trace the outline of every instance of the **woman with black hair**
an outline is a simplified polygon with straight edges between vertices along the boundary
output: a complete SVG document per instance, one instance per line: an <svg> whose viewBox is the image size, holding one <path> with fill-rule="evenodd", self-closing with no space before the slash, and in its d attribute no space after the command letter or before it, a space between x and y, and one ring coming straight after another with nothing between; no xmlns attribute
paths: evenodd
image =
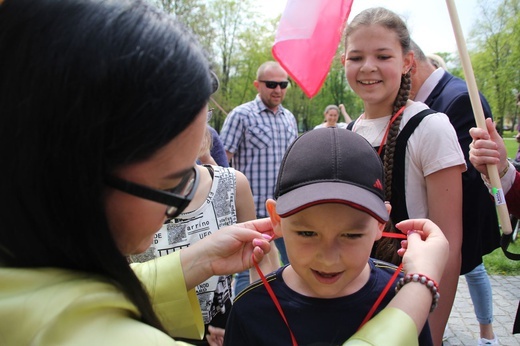
<svg viewBox="0 0 520 346"><path fill-rule="evenodd" d="M212 88L208 64L202 52L189 33L174 21L145 3L132 1L6 1L0 7L1 141L1 201L0 259L3 267L18 268L2 274L0 281L27 289L27 295L20 294L10 302L19 302L19 313L45 314L40 326L33 324L34 330L24 332L25 339L45 343L49 337L67 340L63 333L78 333L77 329L63 325L62 309L71 304L90 309L90 313L80 317L76 312L67 321L85 326L84 334L91 332L82 319L99 318L101 323L119 310L157 329L176 328L168 331L177 335L199 337L204 328L201 319L197 328L183 330L182 323L159 322L156 316L166 308L180 309L191 314L191 304L195 303L193 315L200 314L195 294L186 295L186 290L218 271L236 272L251 266L249 257L254 246L241 244L260 237L260 233L236 228L236 232L222 235L237 238L217 240L224 246L225 242L236 242L228 250L237 260L220 268L213 258L228 254L221 249L203 249L203 255L187 256L194 251L167 257L171 265L184 269L184 278L174 275L166 285L156 282L154 276L163 276L160 261L136 269L139 276L150 278L149 294L159 294L163 288L173 294L182 289L184 295L175 306L167 297L153 310L144 288L128 264L125 255L144 251L165 219L179 214L189 201L196 187L197 178L193 167L206 123L207 104ZM32 297L37 297L56 309L30 304ZM129 329L126 335L135 343L141 339ZM265 239L257 244L267 251L269 246ZM46 295L34 294L45 288L51 291ZM95 298L87 293L92 290L100 291ZM99 299L98 306L90 306L92 299ZM65 283L73 287L72 292L63 287ZM57 309L54 298L61 301Z"/></svg>

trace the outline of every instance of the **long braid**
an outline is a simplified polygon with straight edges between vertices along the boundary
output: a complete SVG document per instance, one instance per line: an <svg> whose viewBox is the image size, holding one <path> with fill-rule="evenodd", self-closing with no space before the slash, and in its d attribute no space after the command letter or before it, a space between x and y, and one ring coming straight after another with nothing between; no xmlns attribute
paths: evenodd
<svg viewBox="0 0 520 346"><path fill-rule="evenodd" d="M392 189L393 169L395 149L398 132L403 112L393 122L390 129L385 146L384 162L385 182L385 199L390 202L392 195ZM376 258L398 265L401 261L401 257L397 255L397 250L400 246L400 240L391 238L382 238L377 244L375 255ZM392 116L396 114L406 103L408 99L411 86L411 74L409 70L408 72L402 75L401 82L401 86L393 106ZM390 219L385 226L385 232L396 233L393 221Z"/></svg>
<svg viewBox="0 0 520 346"><path fill-rule="evenodd" d="M400 123L402 118L402 112L394 121L391 126L385 145L384 163L385 181L385 185L386 189L385 193L385 197L387 201L391 200L392 195L391 191L392 185L394 157L397 137L399 130ZM411 87L411 74L409 70L407 73L402 75L401 82L401 86L395 101L394 102L392 116L396 114L406 103L408 100Z"/></svg>

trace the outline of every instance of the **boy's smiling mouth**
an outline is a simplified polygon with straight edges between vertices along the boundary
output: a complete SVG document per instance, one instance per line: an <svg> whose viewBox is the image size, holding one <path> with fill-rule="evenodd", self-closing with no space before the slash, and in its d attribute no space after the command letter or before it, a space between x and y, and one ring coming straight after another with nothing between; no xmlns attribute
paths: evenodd
<svg viewBox="0 0 520 346"><path fill-rule="evenodd" d="M316 278L320 283L329 284L335 283L339 278L343 272L337 272L331 273L312 270L313 273Z"/></svg>

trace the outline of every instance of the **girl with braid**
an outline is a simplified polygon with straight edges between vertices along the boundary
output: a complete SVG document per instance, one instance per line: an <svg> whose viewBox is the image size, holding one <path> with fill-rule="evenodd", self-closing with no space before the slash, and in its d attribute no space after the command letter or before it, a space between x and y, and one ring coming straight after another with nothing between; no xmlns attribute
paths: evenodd
<svg viewBox="0 0 520 346"><path fill-rule="evenodd" d="M363 11L353 19L346 29L345 53L342 57L349 85L364 102L364 113L348 127L367 139L378 151L384 163L385 177L385 197L392 205L391 219L387 227L408 218L429 218L442 229L450 244L448 263L442 278L443 293L438 308L429 318L434 345L440 345L456 292L461 262L462 222L462 173L465 169L465 162L455 131L446 115L430 110L425 104L408 100L411 85L410 72L413 67L414 57L410 47L410 36L405 24L398 15L384 8L372 8ZM372 255L377 258L394 262L400 241L390 238L384 238L375 245Z"/></svg>

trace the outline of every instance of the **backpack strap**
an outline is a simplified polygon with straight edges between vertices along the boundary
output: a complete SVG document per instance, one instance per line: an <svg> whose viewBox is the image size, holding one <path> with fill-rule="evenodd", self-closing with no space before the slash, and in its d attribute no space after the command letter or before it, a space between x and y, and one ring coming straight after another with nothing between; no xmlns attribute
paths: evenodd
<svg viewBox="0 0 520 346"><path fill-rule="evenodd" d="M396 144L394 156L394 160L392 186L392 196L391 201L392 208L391 217L393 222L396 223L409 218L406 206L405 179L405 160L407 143L409 138L417 127L425 117L436 112L428 108L414 115L399 133L396 140Z"/></svg>

